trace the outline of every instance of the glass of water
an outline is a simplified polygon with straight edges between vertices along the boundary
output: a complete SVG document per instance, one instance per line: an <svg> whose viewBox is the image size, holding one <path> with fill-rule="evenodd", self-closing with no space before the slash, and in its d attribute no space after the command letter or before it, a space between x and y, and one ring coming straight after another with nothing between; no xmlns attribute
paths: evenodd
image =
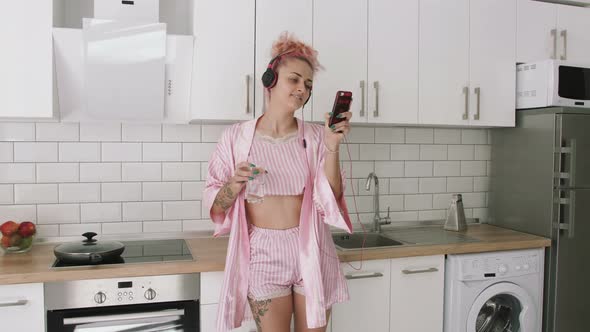
<svg viewBox="0 0 590 332"><path fill-rule="evenodd" d="M259 203L264 201L264 196L265 176L264 172L260 172L259 174L253 175L253 179L248 181L246 187L246 199L248 203Z"/></svg>

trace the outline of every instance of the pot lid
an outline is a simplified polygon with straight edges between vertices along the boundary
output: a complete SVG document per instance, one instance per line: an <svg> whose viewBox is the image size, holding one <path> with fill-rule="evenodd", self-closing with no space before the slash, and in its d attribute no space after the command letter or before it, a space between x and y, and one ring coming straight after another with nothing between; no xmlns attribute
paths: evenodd
<svg viewBox="0 0 590 332"><path fill-rule="evenodd" d="M100 241L100 242L92 238L98 234L92 232L88 232L81 235L87 238L80 242L74 242L64 243L57 246L54 250L57 252L64 254L83 254L102 253L106 253L111 252L125 247L122 243L115 241Z"/></svg>

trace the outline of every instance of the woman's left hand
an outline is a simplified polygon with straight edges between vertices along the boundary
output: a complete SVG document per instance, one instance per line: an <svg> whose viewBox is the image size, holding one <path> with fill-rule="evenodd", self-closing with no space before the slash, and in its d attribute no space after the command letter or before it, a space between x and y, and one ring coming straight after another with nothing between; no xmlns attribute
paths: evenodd
<svg viewBox="0 0 590 332"><path fill-rule="evenodd" d="M336 124L331 129L329 126L330 113L325 113L325 143L328 149L333 150L337 150L342 139L349 133L350 129L350 123L349 121L352 116L352 112L348 111L349 112L340 113L340 116L344 118L344 120Z"/></svg>

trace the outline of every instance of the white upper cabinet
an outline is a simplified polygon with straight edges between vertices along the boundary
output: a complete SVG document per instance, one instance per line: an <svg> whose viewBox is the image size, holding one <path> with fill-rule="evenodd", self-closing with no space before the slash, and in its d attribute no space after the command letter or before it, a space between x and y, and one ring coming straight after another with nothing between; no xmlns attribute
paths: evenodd
<svg viewBox="0 0 590 332"><path fill-rule="evenodd" d="M288 31L292 33L299 39L308 44L312 45L312 26L313 4L312 0L291 1L283 0L256 0L256 17L255 76L254 84L255 90L255 113L257 117L262 113L264 97L261 78L271 59L271 49L273 43L283 31ZM311 120L311 113L312 100L305 107L305 121ZM242 15L233 5L228 9L236 15ZM300 116L299 110L295 115Z"/></svg>
<svg viewBox="0 0 590 332"><path fill-rule="evenodd" d="M521 63L549 59L566 60L579 63L585 63L590 61L590 34L590 8L585 8L527 0L518 0L517 54L517 62Z"/></svg>
<svg viewBox="0 0 590 332"><path fill-rule="evenodd" d="M325 113L331 111L337 91L342 90L353 92L353 99L350 109L353 115L351 122L367 122L366 104L367 68L367 0L323 0L315 1L313 11L313 37L314 47L319 51L319 61L326 68L315 74L313 88L313 120L323 122Z"/></svg>
<svg viewBox="0 0 590 332"><path fill-rule="evenodd" d="M229 3L221 1L209 0L194 0L194 28L195 40L192 79L191 108L191 119L244 120L252 119L254 115L254 30L255 0L238 1Z"/></svg>
<svg viewBox="0 0 590 332"><path fill-rule="evenodd" d="M2 331L45 331L45 319L44 300L43 283L30 283L32 284L0 285L0 321L2 321Z"/></svg>
<svg viewBox="0 0 590 332"><path fill-rule="evenodd" d="M0 61L0 98L2 102L0 109L0 118L52 118L54 101L53 94L53 55L51 34L53 21L52 10L52 1L42 0L34 0L30 1L0 1L0 39L2 43L2 61Z"/></svg>
<svg viewBox="0 0 590 332"><path fill-rule="evenodd" d="M419 123L429 125L465 125L469 122L461 117L468 108L469 28L469 0L451 0L447 1L433 0L420 0L419 73Z"/></svg>
<svg viewBox="0 0 590 332"><path fill-rule="evenodd" d="M511 0L470 0L470 21L469 94L469 103L468 116L470 124L478 126L507 126L511 127L515 125L515 88L516 76L515 72L516 54L516 3Z"/></svg>
<svg viewBox="0 0 590 332"><path fill-rule="evenodd" d="M419 1L391 0L375 0L368 3L368 79L366 87L368 123L374 123L416 124L418 120L418 69ZM443 21L451 23L453 20L446 19ZM349 24L352 22L346 22L342 24Z"/></svg>

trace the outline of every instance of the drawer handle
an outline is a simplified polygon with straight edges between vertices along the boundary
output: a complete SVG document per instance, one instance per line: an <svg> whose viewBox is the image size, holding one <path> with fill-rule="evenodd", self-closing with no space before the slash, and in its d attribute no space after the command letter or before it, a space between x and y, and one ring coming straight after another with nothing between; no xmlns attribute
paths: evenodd
<svg viewBox="0 0 590 332"><path fill-rule="evenodd" d="M429 269L413 270L409 270L405 269L401 271L403 272L401 273L409 275L410 274L414 274L425 273L436 272L439 270L436 268L427 268Z"/></svg>
<svg viewBox="0 0 590 332"><path fill-rule="evenodd" d="M0 302L0 307L6 307L19 306L23 306L27 304L28 302L28 300L22 299L24 300L19 300L11 302Z"/></svg>
<svg viewBox="0 0 590 332"><path fill-rule="evenodd" d="M361 274L349 275L351 274L345 275L345 278L349 280L356 279L373 278L378 277L382 277L383 275L382 273L376 272L374 273Z"/></svg>

